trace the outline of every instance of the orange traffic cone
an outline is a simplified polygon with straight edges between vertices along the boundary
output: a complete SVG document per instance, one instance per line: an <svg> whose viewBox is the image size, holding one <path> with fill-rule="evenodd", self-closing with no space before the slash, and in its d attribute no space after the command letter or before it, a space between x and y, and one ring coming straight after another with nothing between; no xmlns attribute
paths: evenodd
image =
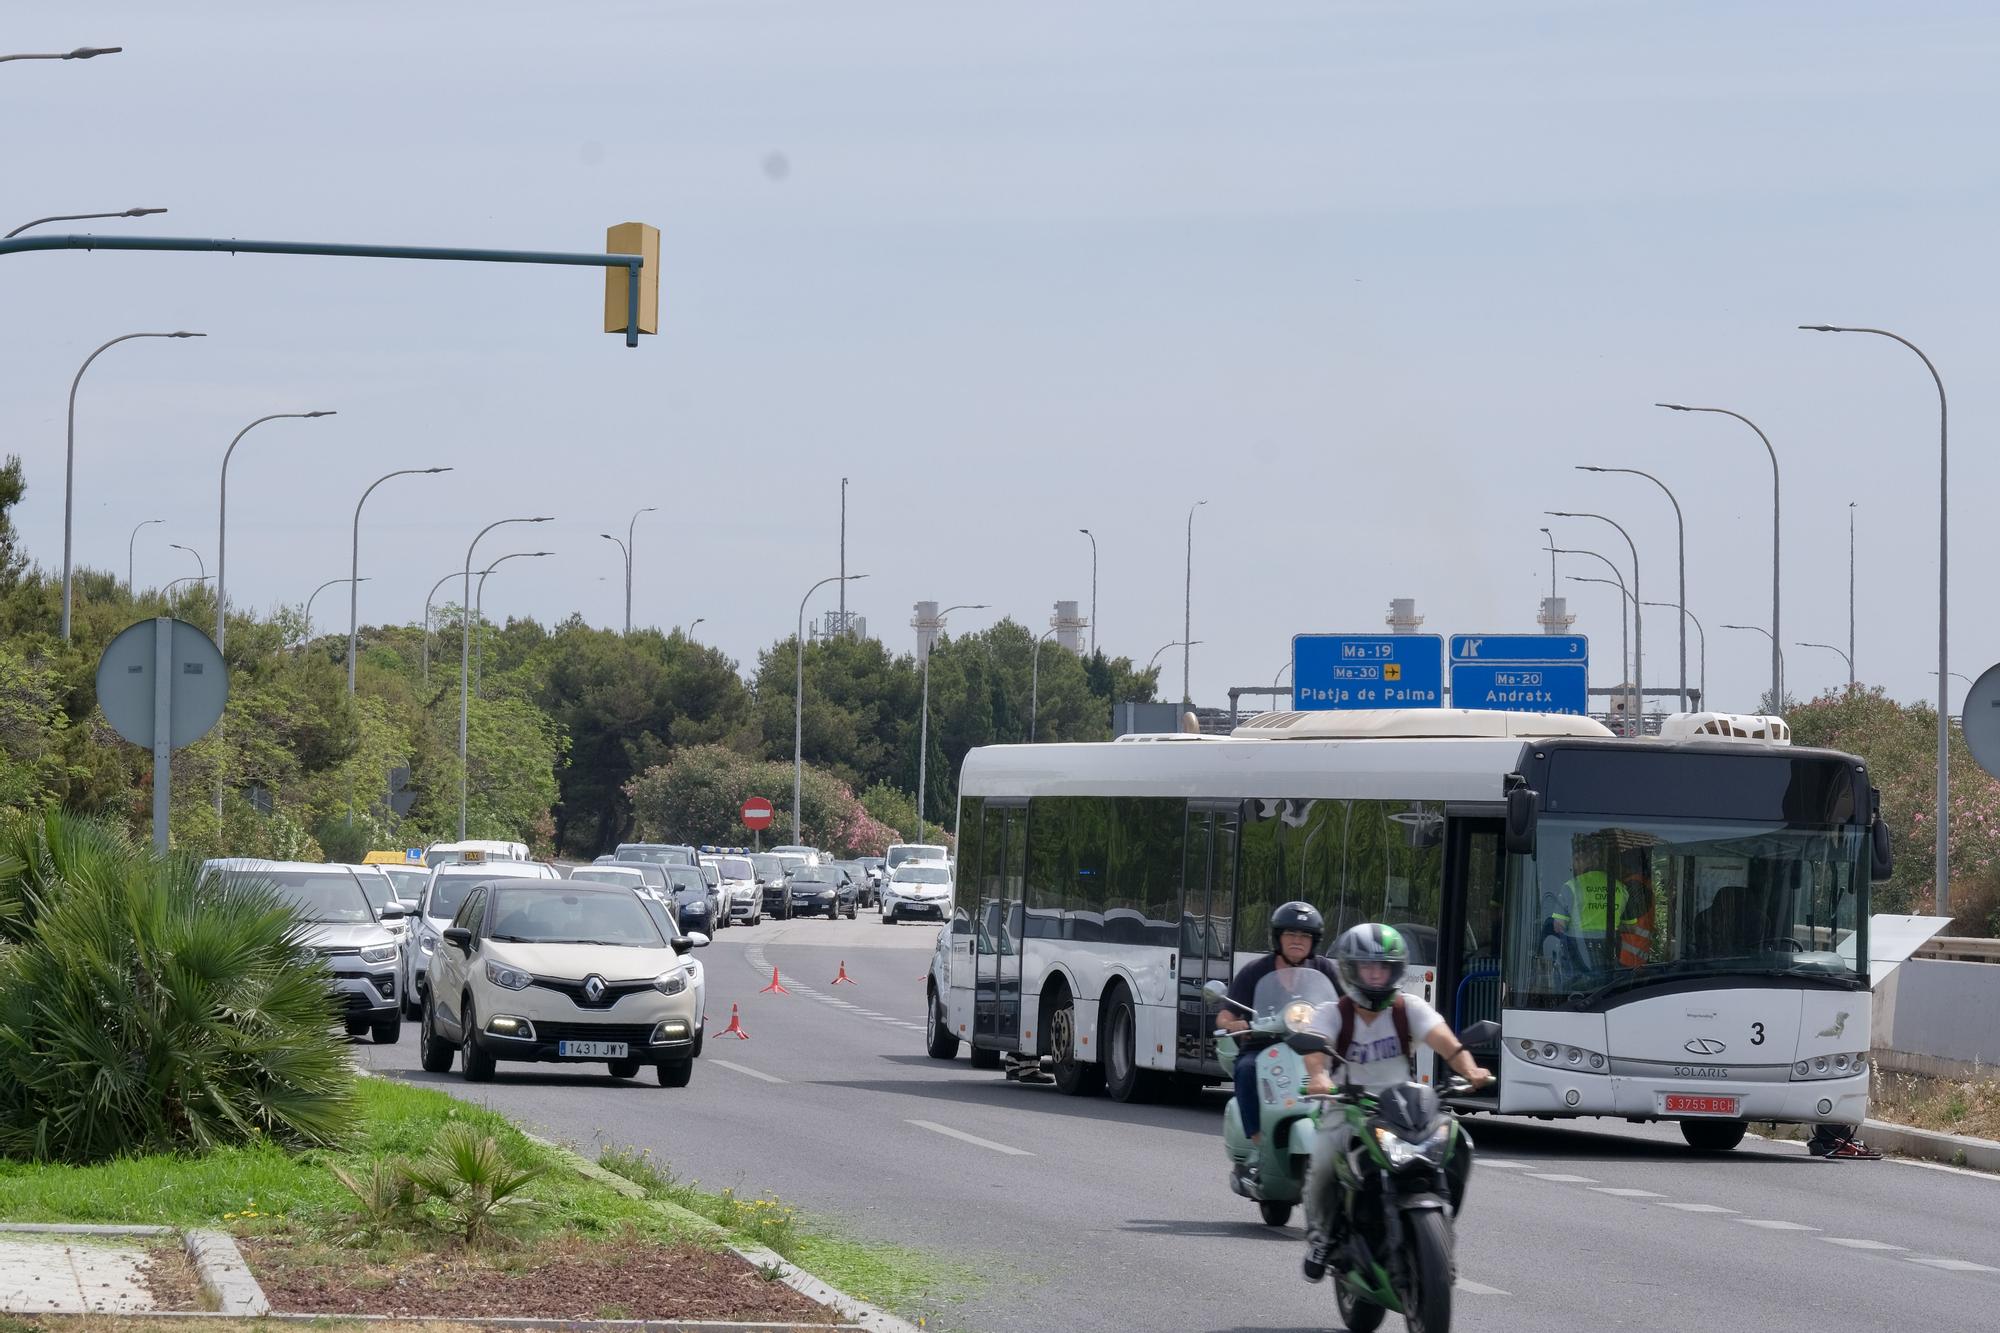
<svg viewBox="0 0 2000 1333"><path fill-rule="evenodd" d="M838 974L830 984L856 984L851 977L846 974L844 960L840 961Z"/></svg>
<svg viewBox="0 0 2000 1333"><path fill-rule="evenodd" d="M749 1039L748 1033L741 1027L737 1005L732 1004L732 1012L730 1024L718 1035L724 1037L734 1034L740 1041Z"/></svg>
<svg viewBox="0 0 2000 1333"><path fill-rule="evenodd" d="M761 989L759 993L767 993L790 994L789 990L780 983L778 968L774 966L772 980L770 984Z"/></svg>

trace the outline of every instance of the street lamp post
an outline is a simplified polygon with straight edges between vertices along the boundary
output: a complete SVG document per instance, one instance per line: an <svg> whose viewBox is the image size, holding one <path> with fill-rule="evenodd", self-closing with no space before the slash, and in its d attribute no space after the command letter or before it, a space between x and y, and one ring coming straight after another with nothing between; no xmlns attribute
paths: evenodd
<svg viewBox="0 0 2000 1333"><path fill-rule="evenodd" d="M1705 630L1698 618L1683 609L1682 614L1685 620L1692 623L1697 630L1699 650L1699 677L1698 692L1702 705L1705 709L1709 707L1709 697L1706 687L1705 660ZM1644 605L1666 609L1675 609L1673 604L1649 601Z"/></svg>
<svg viewBox="0 0 2000 1333"><path fill-rule="evenodd" d="M142 521L134 527L128 541L128 570L127 589L128 597L135 595L135 574L134 551L137 532L145 526L165 523L163 519L156 518Z"/></svg>
<svg viewBox="0 0 2000 1333"><path fill-rule="evenodd" d="M1547 527L1537 528L1547 539L1551 570L1550 599L1555 598L1557 594L1556 549L1551 529Z"/></svg>
<svg viewBox="0 0 2000 1333"><path fill-rule="evenodd" d="M436 593L449 578L457 575L448 574L438 580L427 595L424 614L422 653L422 682L427 689L428 684L430 657L430 635L431 613Z"/></svg>
<svg viewBox="0 0 2000 1333"><path fill-rule="evenodd" d="M916 842L920 844L924 841L924 821L927 782L928 726L928 683L930 658L935 649L935 641L924 653L922 676L922 701L920 709L920 735L918 788L916 808ZM959 609L987 609L989 604L958 604L947 608L935 617L937 627L941 629L946 616Z"/></svg>
<svg viewBox="0 0 2000 1333"><path fill-rule="evenodd" d="M1148 662L1147 670L1151 671L1156 665L1159 657L1165 652L1174 647L1198 646L1202 641L1194 641L1194 645L1188 645L1180 641L1173 641L1159 648Z"/></svg>
<svg viewBox="0 0 2000 1333"><path fill-rule="evenodd" d="M1630 644L1626 636L1625 604L1621 601L1621 674L1626 676L1627 701L1632 703L1634 715L1638 716L1639 708L1631 693L1633 672L1630 654ZM1622 577L1622 571L1608 558L1594 551L1563 548L1554 548L1556 555L1569 554L1582 555L1597 559L1609 569L1622 593L1629 599L1631 593Z"/></svg>
<svg viewBox="0 0 2000 1333"><path fill-rule="evenodd" d="M1835 645L1802 641L1795 641L1795 646L1801 646L1819 648L1834 652L1841 656L1848 669L1847 690L1850 694L1855 686L1854 675L1852 661L1847 653Z"/></svg>
<svg viewBox="0 0 2000 1333"><path fill-rule="evenodd" d="M171 604L174 589L183 583L206 581L209 576L205 575L195 576L185 576L170 581L163 590L162 596Z"/></svg>
<svg viewBox="0 0 2000 1333"><path fill-rule="evenodd" d="M625 554L625 634L630 635L632 628L632 597L634 574L633 552L635 548L635 528L637 517L647 512L657 512L657 507L645 507L634 513L628 523L628 535L623 547Z"/></svg>
<svg viewBox="0 0 2000 1333"><path fill-rule="evenodd" d="M1605 522L1617 530L1626 542L1632 558L1634 574L1630 590L1633 603L1632 616L1632 653L1631 666L1635 695L1635 716L1643 717L1645 707L1642 613L1640 609L1641 589L1640 563L1636 551L1636 546L1623 526L1603 514L1560 511L1545 511L1549 516L1593 518Z"/></svg>
<svg viewBox="0 0 2000 1333"><path fill-rule="evenodd" d="M1784 686L1785 669L1781 647L1778 651L1779 667L1779 677L1777 701L1774 705L1774 711L1782 706ZM1768 639L1772 638L1770 631L1758 626L1728 623L1723 623L1721 628L1755 632L1762 634Z"/></svg>
<svg viewBox="0 0 2000 1333"><path fill-rule="evenodd" d="M698 617L689 623L683 636L691 641L693 640L693 631L700 624L705 622L706 617Z"/></svg>
<svg viewBox="0 0 2000 1333"><path fill-rule="evenodd" d="M1774 711L1781 710L1783 701L1781 649L1779 640L1781 599L1780 582L1781 561L1780 484L1779 462L1768 436L1748 417L1729 409L1658 403L1659 407L1680 412L1699 412L1731 416L1753 429L1766 448L1772 467L1773 483L1772 623L1768 635L1772 644L1772 706Z"/></svg>
<svg viewBox="0 0 2000 1333"><path fill-rule="evenodd" d="M479 573L479 582L475 591L473 617L479 625L478 656L475 667L474 686L475 693L479 692L480 671L483 666L483 642L485 635L483 616L483 589L485 580L501 564L513 558L539 558L554 554L548 551L510 553L497 558Z"/></svg>
<svg viewBox="0 0 2000 1333"><path fill-rule="evenodd" d="M311 640L311 608L319 593L330 587L353 581L352 576L344 578L337 578L323 583L310 595L305 606L302 647Z"/></svg>
<svg viewBox="0 0 2000 1333"><path fill-rule="evenodd" d="M468 749L469 685L471 649L472 557L479 541L495 527L516 523L536 523L553 521L551 516L509 518L495 521L481 529L468 546L462 576L461 702L458 735L458 748L460 763L460 804L457 831L458 841L465 840L468 802Z"/></svg>
<svg viewBox="0 0 2000 1333"><path fill-rule="evenodd" d="M1641 476L1660 488L1670 501L1676 514L1677 542L1679 629L1678 638L1679 662L1679 688L1682 709L1687 706L1687 682L1685 594L1685 529L1682 511L1674 494L1659 478L1641 470L1630 468L1612 468L1582 465L1577 469L1597 473L1617 473Z"/></svg>
<svg viewBox="0 0 2000 1333"><path fill-rule="evenodd" d="M1855 502L1849 502L1849 582L1848 613L1849 629L1847 654L1850 672L1850 683L1858 685L1853 666L1855 651Z"/></svg>
<svg viewBox="0 0 2000 1333"><path fill-rule="evenodd" d="M35 219L21 225L6 233L4 239L11 239L34 227L50 222L101 219L132 218L167 213L167 208L132 208L120 211L48 216Z"/></svg>
<svg viewBox="0 0 2000 1333"><path fill-rule="evenodd" d="M1192 542L1192 522L1195 509L1206 504L1207 500L1197 500L1189 508L1187 522L1187 545L1184 596L1184 635L1181 645L1183 649L1183 707L1191 705L1191 696L1189 678L1191 646L1191 586Z"/></svg>
<svg viewBox="0 0 2000 1333"><path fill-rule="evenodd" d="M170 549L177 549L185 551L196 560L202 581L206 581L207 577L204 560L194 548L176 543L169 543Z"/></svg>
<svg viewBox="0 0 2000 1333"><path fill-rule="evenodd" d="M226 625L226 532L227 472L235 448L252 429L265 422L280 419L308 419L334 415L333 411L311 411L313 412L269 414L252 421L238 432L225 451L220 469L219 494L217 597L215 641L219 650L225 645Z"/></svg>
<svg viewBox="0 0 2000 1333"><path fill-rule="evenodd" d="M600 537L617 545L621 552L621 563L624 571L626 595L625 634L629 636L631 631L630 618L630 603L631 569L630 549L626 542L609 533L600 532Z"/></svg>
<svg viewBox="0 0 2000 1333"><path fill-rule="evenodd" d="M1039 656L1041 645L1059 631L1054 627L1037 638L1031 657L1031 697L1030 720L1028 740L1033 744L1036 734L1038 715L1038 694Z"/></svg>
<svg viewBox="0 0 2000 1333"><path fill-rule="evenodd" d="M866 574L843 574L825 578L811 586L801 601L798 612L796 638L795 744L792 814L793 845L801 845L802 739L804 637L804 608L814 592L830 583L840 583L844 589L845 583L866 578Z"/></svg>
<svg viewBox="0 0 2000 1333"><path fill-rule="evenodd" d="M433 467L425 469L406 469L393 471L379 478L366 489L357 503L352 528L351 565L350 629L347 653L347 684L350 697L356 693L358 634L358 582L359 522L363 506L374 489L388 480L401 475L433 475L454 470L449 467Z"/></svg>
<svg viewBox="0 0 2000 1333"><path fill-rule="evenodd" d="M61 611L61 638L66 644L71 638L73 599L72 535L73 531L74 423L77 390L84 373L95 359L109 348L123 341L147 337L177 338L202 337L206 334L184 331L166 333L144 332L121 335L102 344L85 359L74 378L69 396L64 499L64 562ZM0 57L0 59L23 58L73 58L49 56L45 57Z"/></svg>
<svg viewBox="0 0 2000 1333"><path fill-rule="evenodd" d="M1090 540L1092 551L1090 648L1093 655L1096 651L1096 638L1098 630L1098 601L1097 596L1098 574L1098 548L1094 533L1089 528L1080 528L1079 532Z"/></svg>
<svg viewBox="0 0 2000 1333"><path fill-rule="evenodd" d="M1939 401L1939 460L1938 693L1937 732L1935 838L1936 913L1941 916L1949 916L1949 851L1948 836L1949 790L1948 749L1949 742L1948 695L1948 403L1941 377L1928 356L1908 339L1887 330L1863 327L1819 325L1798 327L1807 331L1864 333L1888 338L1902 344L1922 361L1935 383Z"/></svg>

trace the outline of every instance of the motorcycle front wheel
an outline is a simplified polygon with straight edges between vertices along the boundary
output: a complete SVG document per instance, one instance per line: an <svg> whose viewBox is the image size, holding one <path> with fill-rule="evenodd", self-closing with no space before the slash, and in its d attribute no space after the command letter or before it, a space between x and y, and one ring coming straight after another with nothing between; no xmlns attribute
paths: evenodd
<svg viewBox="0 0 2000 1333"><path fill-rule="evenodd" d="M1339 1313L1344 1324L1351 1333L1373 1333L1382 1323L1385 1312L1384 1308L1353 1291L1345 1281L1340 1280L1336 1290L1336 1300Z"/></svg>
<svg viewBox="0 0 2000 1333"><path fill-rule="evenodd" d="M1404 1295L1404 1312L1410 1333L1448 1333L1451 1319L1453 1267L1449 1224L1442 1210L1425 1210L1406 1215L1408 1272L1412 1289Z"/></svg>

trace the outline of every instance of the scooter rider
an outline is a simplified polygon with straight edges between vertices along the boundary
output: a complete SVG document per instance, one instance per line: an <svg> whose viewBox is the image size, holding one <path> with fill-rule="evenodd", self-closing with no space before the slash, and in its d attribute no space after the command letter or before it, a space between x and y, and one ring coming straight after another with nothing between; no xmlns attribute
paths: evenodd
<svg viewBox="0 0 2000 1333"><path fill-rule="evenodd" d="M1317 955L1325 927L1321 913L1305 901L1294 901L1279 905L1270 918L1271 953L1244 966L1231 983L1228 1004L1218 1014L1218 1026L1233 1033L1249 1027L1245 1014L1252 1010L1259 983L1276 972L1300 968L1318 970L1338 984L1338 975L1332 962ZM1235 1093L1243 1131L1252 1143L1261 1143L1260 1105L1256 1087L1255 1063L1257 1054L1267 1045L1244 1041L1240 1043L1234 1070ZM1254 1168L1240 1164L1237 1169L1240 1176L1254 1175Z"/></svg>
<svg viewBox="0 0 2000 1333"><path fill-rule="evenodd" d="M1333 947L1336 981L1344 997L1339 1003L1322 1005L1314 1014L1313 1029L1333 1044L1333 1057L1344 1062L1343 1082L1363 1092L1380 1093L1413 1076L1415 1041L1427 1043L1476 1089L1491 1081L1431 1004L1398 990L1409 958L1401 934L1385 924L1365 923L1346 931ZM1304 1195L1309 1243L1302 1270L1309 1281L1319 1282L1337 1245L1343 1241L1348 1207L1340 1194L1335 1162L1350 1149L1352 1133L1344 1117L1323 1116L1309 1166ZM1328 1054L1307 1053L1308 1093L1321 1094L1333 1091Z"/></svg>

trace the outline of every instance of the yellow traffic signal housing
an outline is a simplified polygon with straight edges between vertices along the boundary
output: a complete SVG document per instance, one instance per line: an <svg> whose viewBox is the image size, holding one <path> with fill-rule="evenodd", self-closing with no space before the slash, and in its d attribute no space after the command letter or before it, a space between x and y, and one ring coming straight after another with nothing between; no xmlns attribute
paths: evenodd
<svg viewBox="0 0 2000 1333"><path fill-rule="evenodd" d="M660 231L639 221L612 225L607 231L607 254L638 254L644 261L638 276L639 285L637 319L638 333L657 334L659 294ZM616 266L605 269L605 332L626 333L630 323L629 268Z"/></svg>

